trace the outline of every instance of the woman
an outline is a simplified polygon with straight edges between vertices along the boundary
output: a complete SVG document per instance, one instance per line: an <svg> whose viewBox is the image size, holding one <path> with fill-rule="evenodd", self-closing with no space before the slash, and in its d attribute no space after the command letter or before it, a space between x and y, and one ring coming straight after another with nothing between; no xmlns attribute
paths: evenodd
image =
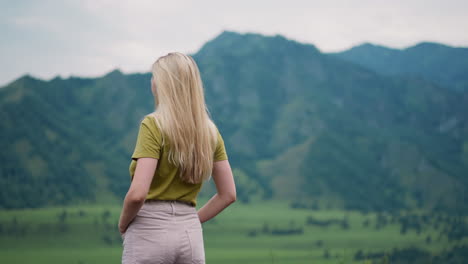
<svg viewBox="0 0 468 264"><path fill-rule="evenodd" d="M140 124L138 136L130 165L131 185L125 197L119 223L119 230L123 239L122 263L165 263L205 263L202 224L215 216L236 200L235 184L222 137L216 126L210 118L205 104L203 87L198 67L192 57L178 52L174 52L159 58L152 66L151 90L155 99L156 110L144 117ZM204 181L208 180L212 176L218 192L199 210L196 210L196 199Z"/></svg>

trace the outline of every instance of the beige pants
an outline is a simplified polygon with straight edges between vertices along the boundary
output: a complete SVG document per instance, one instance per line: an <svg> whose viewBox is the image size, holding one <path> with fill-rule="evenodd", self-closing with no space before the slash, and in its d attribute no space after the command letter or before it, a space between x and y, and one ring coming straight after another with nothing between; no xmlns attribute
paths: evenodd
<svg viewBox="0 0 468 264"><path fill-rule="evenodd" d="M174 264L205 263L205 257L202 227L195 207L182 203L174 201L161 201L147 200L137 214L123 235L123 245L122 264Z"/></svg>

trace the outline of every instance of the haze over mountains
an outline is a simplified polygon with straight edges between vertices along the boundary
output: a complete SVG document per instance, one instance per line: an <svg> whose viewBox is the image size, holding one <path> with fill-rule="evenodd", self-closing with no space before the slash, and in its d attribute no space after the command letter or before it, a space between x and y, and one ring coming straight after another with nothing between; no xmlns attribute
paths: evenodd
<svg viewBox="0 0 468 264"><path fill-rule="evenodd" d="M422 42L418 44L401 50L386 47L369 43L365 43L342 52L334 53L328 53L350 61L356 63L374 70L379 73L389 75L396 75L419 76L425 79L430 80L442 86L465 92L468 88L468 48L464 47L452 47L438 43L428 42Z"/></svg>
<svg viewBox="0 0 468 264"><path fill-rule="evenodd" d="M295 42L284 37L226 31L207 43L193 56L200 68L206 91L206 98L212 116L223 134L238 186L238 197L243 201L276 198L311 204L366 210L387 210L422 207L455 212L466 212L468 201L468 99L467 48L455 48L433 43L422 43L404 50L397 50L365 44L340 53L328 54L320 52L314 45ZM118 69L100 78L57 78L46 82L26 75L0 89L0 127L1 135L0 208L40 207L48 205L84 202L115 202L123 198L130 182L128 170L140 120L144 114L153 111L153 101L149 86L150 74L122 74ZM207 184L204 193L210 192Z"/></svg>

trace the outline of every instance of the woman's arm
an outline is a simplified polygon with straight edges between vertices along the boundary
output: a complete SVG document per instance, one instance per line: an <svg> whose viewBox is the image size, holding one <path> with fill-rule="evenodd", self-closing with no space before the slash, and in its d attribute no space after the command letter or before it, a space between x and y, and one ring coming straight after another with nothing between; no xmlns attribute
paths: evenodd
<svg viewBox="0 0 468 264"><path fill-rule="evenodd" d="M231 168L228 160L224 160L220 161L214 162L212 176L217 189L217 193L198 211L198 215L201 223L205 222L209 220L214 217L231 204L236 201L236 190Z"/></svg>
<svg viewBox="0 0 468 264"><path fill-rule="evenodd" d="M124 233L130 223L134 218L143 205L147 195L158 163L158 159L152 158L139 158L135 169L135 173L128 192L125 197L122 211L119 222L119 232Z"/></svg>

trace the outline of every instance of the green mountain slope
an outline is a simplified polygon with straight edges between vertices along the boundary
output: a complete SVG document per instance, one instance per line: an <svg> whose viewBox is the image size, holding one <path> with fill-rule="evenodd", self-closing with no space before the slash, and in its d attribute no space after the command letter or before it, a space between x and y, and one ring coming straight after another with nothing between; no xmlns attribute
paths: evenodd
<svg viewBox="0 0 468 264"><path fill-rule="evenodd" d="M2 194L0 205L5 208L41 206L51 204L65 204L80 201L115 201L115 194L123 195L125 183L128 185L127 154L136 136L138 125L138 117L150 111L151 101L143 100L152 94L144 88L146 79L140 75L124 76L117 70L101 78L94 79L71 78L64 80L57 78L49 82L40 81L27 76L19 79L0 91L1 141L2 155L1 178Z"/></svg>
<svg viewBox="0 0 468 264"><path fill-rule="evenodd" d="M194 56L201 70L210 112L222 132L238 184L238 194L242 201L260 197L286 199L363 210L389 210L410 207L424 207L454 211L466 211L468 180L468 127L466 118L468 95L416 78L382 75L337 57L321 53L316 47L289 40L279 35L271 37L226 31L206 43ZM150 74L124 74L114 71L101 78L92 79L72 78L46 82L24 77L0 90L0 114L3 121L0 126L2 158L7 161L1 168L2 195L0 205L5 208L43 206L47 204L75 203L83 201L112 202L123 197L129 184L128 165L140 118L154 109L149 84ZM29 190L35 194L25 196Z"/></svg>
<svg viewBox="0 0 468 264"><path fill-rule="evenodd" d="M369 43L365 43L345 51L329 54L358 64L386 75L407 75L420 76L425 79L430 80L442 86L448 87L460 91L464 91L468 90L468 48L464 47L453 47L437 43L429 42L421 42L416 45L403 49L395 49Z"/></svg>
<svg viewBox="0 0 468 264"><path fill-rule="evenodd" d="M239 157L238 163L251 175L272 191L272 195L287 193L283 198L303 197L334 201L336 197L349 208L388 209L405 205L440 207L458 207L466 197L457 186L466 186L466 164L461 161L461 146L466 138L466 121L458 93L446 90L420 79L381 76L369 70L319 52L315 47L287 40L279 36L262 38L254 34L240 34L226 32L202 48L196 55L204 74L207 87L214 91L211 107L224 120L232 151ZM434 177L444 184L436 185L430 183ZM302 149L301 153L287 151L295 148ZM407 152L409 157L402 158Z"/></svg>

